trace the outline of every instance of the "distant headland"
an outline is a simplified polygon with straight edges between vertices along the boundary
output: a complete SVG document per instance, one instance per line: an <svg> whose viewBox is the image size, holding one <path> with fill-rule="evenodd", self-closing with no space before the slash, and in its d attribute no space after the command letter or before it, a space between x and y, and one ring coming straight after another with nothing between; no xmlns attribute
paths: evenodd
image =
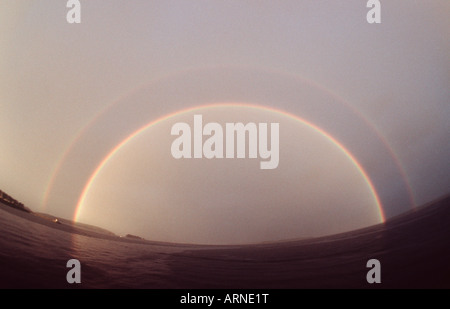
<svg viewBox="0 0 450 309"><path fill-rule="evenodd" d="M116 241L136 243L158 245L163 246L192 247L192 244L177 244L166 242L146 240L145 238L131 234L127 234L124 236L119 236L112 232L103 228L87 224L76 222L44 213L36 212L32 211L22 203L12 197L3 191L0 190L0 210L3 210L35 223L47 226L51 228L70 233L75 234L102 239L112 240Z"/></svg>
<svg viewBox="0 0 450 309"><path fill-rule="evenodd" d="M11 196L0 190L0 202L2 202L4 204L14 208L28 213L32 213L32 211L28 208L24 206L24 204L11 197Z"/></svg>

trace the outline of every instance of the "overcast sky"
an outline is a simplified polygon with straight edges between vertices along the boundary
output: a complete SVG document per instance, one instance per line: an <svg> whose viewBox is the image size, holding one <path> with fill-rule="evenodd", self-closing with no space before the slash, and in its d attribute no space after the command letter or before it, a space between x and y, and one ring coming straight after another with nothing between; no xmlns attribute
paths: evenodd
<svg viewBox="0 0 450 309"><path fill-rule="evenodd" d="M81 24L68 24L66 2L58 0L39 1L1 0L0 10L0 189L19 199L32 209L72 219L77 205L94 172L111 151L135 131L158 118L190 107L220 103L254 104L284 111L297 118L264 109L237 107L203 109L170 118L149 128L126 144L106 163L88 188L79 216L80 222L96 224L119 234L131 233L158 240L211 243L241 243L323 235L378 223L380 219L376 201L377 195L388 218L449 193L450 183L450 39L450 2L446 0L414 1L410 0L382 1L382 24L367 24L365 0L327 1L82 1ZM280 122L280 166L276 169L262 172L259 168L259 159L231 160L175 160L170 153L170 126L179 121L192 123L195 112L203 115L208 122ZM350 153L366 174L366 178L346 151Z"/></svg>

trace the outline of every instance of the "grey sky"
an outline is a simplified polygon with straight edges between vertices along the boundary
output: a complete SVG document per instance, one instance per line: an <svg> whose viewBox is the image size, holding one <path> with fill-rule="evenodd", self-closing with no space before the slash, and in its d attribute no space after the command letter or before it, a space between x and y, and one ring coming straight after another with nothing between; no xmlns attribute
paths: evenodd
<svg viewBox="0 0 450 309"><path fill-rule="evenodd" d="M382 1L382 25L369 25L366 21L366 1L116 1L82 1L82 24L67 25L65 1L42 1L2 0L0 8L0 188L36 211L45 211L71 219L85 182L108 152L136 129L162 115L191 106L232 101L254 103L286 110L312 122L340 141L353 153L372 179L389 216L409 209L408 193L400 171L389 152L394 152L410 185L415 203L420 205L448 192L450 185L449 101L450 61L450 3L446 1ZM279 212L278 225L265 235L265 239L308 236L313 230L295 228L292 222L281 232L277 230L295 207L295 200L283 201L284 210ZM56 177L45 209L42 201L60 158L73 143L72 149ZM143 229L134 231L146 233L145 237L179 240L161 226L160 233ZM194 230L184 241L216 241L196 234L202 229ZM98 224L116 231L120 229L112 218ZM228 240L223 235L214 239L224 242L237 240L230 232ZM161 145L171 141L171 136L160 133ZM248 233L255 236L260 224L256 224ZM337 160L337 151L330 151L330 161ZM199 191L196 195L202 201L209 197ZM366 197L352 191L354 200ZM225 182L230 185L237 180L230 176ZM91 196L99 198L100 186ZM285 173L287 182L296 176ZM133 221L122 229L132 230ZM283 151L291 156L296 148ZM124 149L123 162L130 150ZM72 141L81 132L78 143ZM312 144L324 142L318 137ZM244 217L254 208L249 206ZM117 173L112 166L108 173ZM262 239L249 237L245 241Z"/></svg>

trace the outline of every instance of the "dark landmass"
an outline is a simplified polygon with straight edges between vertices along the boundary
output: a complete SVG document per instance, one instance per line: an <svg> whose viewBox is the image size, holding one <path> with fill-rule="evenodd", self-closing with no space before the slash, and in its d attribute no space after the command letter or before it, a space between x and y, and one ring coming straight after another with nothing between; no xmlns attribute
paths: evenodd
<svg viewBox="0 0 450 309"><path fill-rule="evenodd" d="M163 246L186 247L206 246L202 245L178 244L165 242L147 240L138 236L129 234L124 237L119 236L112 232L102 228L95 226L77 222L53 216L48 214L33 212L31 210L25 211L24 209L15 207L0 200L0 209L23 218L32 222L44 225L54 229L83 236L115 241L145 244L149 244Z"/></svg>
<svg viewBox="0 0 450 309"><path fill-rule="evenodd" d="M105 236L109 236L118 237L117 235L112 232L102 228L96 226L75 222L62 218L56 217L48 214L40 213L34 213L34 216L35 215L46 220L63 225L70 226L75 228L86 233L93 232L91 233L100 234Z"/></svg>
<svg viewBox="0 0 450 309"><path fill-rule="evenodd" d="M31 213L31 210L28 208L24 206L24 204L16 200L4 192L0 190L0 202L11 207L24 212Z"/></svg>
<svg viewBox="0 0 450 309"><path fill-rule="evenodd" d="M129 234L128 233L125 237L127 238L134 239L144 240L143 238L135 235Z"/></svg>
<svg viewBox="0 0 450 309"><path fill-rule="evenodd" d="M0 209L4 210L17 215L34 222L51 226L49 223L52 223L57 228L64 231L80 234L88 236L103 238L107 236L116 238L117 236L113 233L104 229L90 225L75 222L47 214L33 212L23 204L4 192L0 190Z"/></svg>

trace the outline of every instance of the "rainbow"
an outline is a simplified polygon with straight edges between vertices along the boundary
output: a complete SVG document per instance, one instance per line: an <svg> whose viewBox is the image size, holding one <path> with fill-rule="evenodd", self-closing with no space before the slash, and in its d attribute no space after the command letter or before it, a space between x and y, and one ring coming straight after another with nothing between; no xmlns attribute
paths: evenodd
<svg viewBox="0 0 450 309"><path fill-rule="evenodd" d="M182 115L186 113L203 109L208 109L220 107L241 107L258 109L282 115L302 123L315 130L334 144L350 159L352 163L358 170L366 182L371 192L377 206L378 210L379 219L381 223L385 223L385 216L381 201L367 173L361 165L346 147L329 134L319 127L297 116L282 110L277 109L270 107L247 103L216 103L214 104L210 104L192 107L177 111L154 120L139 129L130 135L110 151L97 167L88 180L83 190L77 203L73 218L74 221L77 222L83 209L83 206L86 198L92 185L104 167L114 156L117 152L129 143L129 142L149 128L157 124L176 116Z"/></svg>
<svg viewBox="0 0 450 309"><path fill-rule="evenodd" d="M389 144L384 136L380 134L379 129L374 126L362 113L353 107L347 102L329 90L311 80L305 78L296 74L259 68L259 71L271 74L278 74L288 76L306 83L326 93L350 110L366 124L377 137L392 158L402 178L406 188L411 207L414 209L416 205L414 195L408 178L404 168L393 149ZM127 97L148 85L147 81L133 88L130 92L122 95L111 104L108 105L99 112L81 129L77 133L58 161L51 174L47 182L47 185L42 197L41 208L45 211L48 205L50 196L57 179L67 159L76 145L88 131L103 115L117 104L123 99ZM181 72L171 73L156 79L149 82L152 84L182 74L188 73L199 70L187 69ZM208 67L201 69L204 70L222 68L221 66L216 66L212 67ZM243 67L246 69L254 69L251 67ZM227 67L222 67L226 69Z"/></svg>

